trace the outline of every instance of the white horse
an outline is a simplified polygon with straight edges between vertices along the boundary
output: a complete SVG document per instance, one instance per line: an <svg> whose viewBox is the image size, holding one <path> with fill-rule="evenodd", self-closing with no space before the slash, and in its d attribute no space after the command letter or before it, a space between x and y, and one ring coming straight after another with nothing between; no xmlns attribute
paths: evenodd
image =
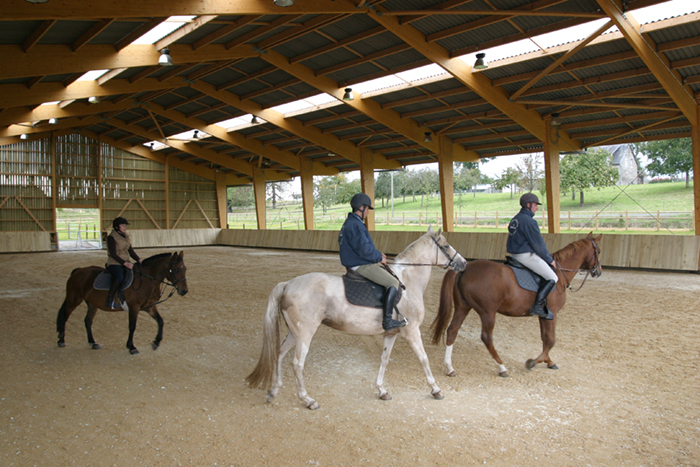
<svg viewBox="0 0 700 467"><path fill-rule="evenodd" d="M293 364L299 397L309 409L319 409L319 404L308 395L304 386L303 371L305 361L313 336L321 323L334 329L358 335L375 335L384 333L384 342L380 368L376 382L380 399L385 400L391 399L383 384L384 375L396 337L400 333L405 338L423 366L433 397L443 399L440 388L436 385L422 341L420 329L425 313L423 297L430 279L431 267L436 265L460 271L466 267L466 261L446 241L440 229L435 233L430 227L427 233L407 247L394 261L392 268L406 288L398 305L401 314L408 319L408 324L397 331L385 333L382 327L382 309L357 306L347 303L342 277L321 273L310 273L276 285L269 296L263 329L263 346L259 361L255 369L246 379L250 387L269 387L267 401L271 402L277 395L282 385L282 360L288 351L296 346ZM289 330L287 335L280 346L280 310Z"/></svg>

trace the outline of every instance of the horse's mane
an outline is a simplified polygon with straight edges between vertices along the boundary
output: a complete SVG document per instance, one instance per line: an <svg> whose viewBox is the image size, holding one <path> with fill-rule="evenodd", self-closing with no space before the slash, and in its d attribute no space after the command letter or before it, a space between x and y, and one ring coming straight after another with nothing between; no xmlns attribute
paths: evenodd
<svg viewBox="0 0 700 467"><path fill-rule="evenodd" d="M162 253L147 258L147 259L143 260L143 265L148 265L155 262L160 260L166 257L171 257L173 253Z"/></svg>
<svg viewBox="0 0 700 467"><path fill-rule="evenodd" d="M415 249L414 247L418 245L420 242L427 241L426 239L430 237L429 236L435 234L434 233L427 232L429 233L424 234L419 238L413 242L400 253L395 257L394 262L403 262L404 258L406 263L411 263L415 262L412 253Z"/></svg>
<svg viewBox="0 0 700 467"><path fill-rule="evenodd" d="M566 246L557 252L553 253L552 257L558 262L564 261L573 256L579 252L587 247L587 239L585 238L576 241Z"/></svg>

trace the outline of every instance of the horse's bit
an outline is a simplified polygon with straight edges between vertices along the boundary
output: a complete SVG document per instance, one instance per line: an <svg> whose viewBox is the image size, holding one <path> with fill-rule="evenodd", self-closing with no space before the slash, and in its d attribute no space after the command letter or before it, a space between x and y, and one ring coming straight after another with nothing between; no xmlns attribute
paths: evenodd
<svg viewBox="0 0 700 467"><path fill-rule="evenodd" d="M455 266L455 259L458 254L458 253L455 249L455 253L451 258L450 256L446 246L440 244L437 239L434 238L436 237L431 237L434 242L438 247L439 251L444 252L442 253L448 258L449 262L443 269L447 269ZM437 265L438 256L437 251L436 254L436 263Z"/></svg>
<svg viewBox="0 0 700 467"><path fill-rule="evenodd" d="M159 281L165 284L166 287L173 287L169 294L164 300L160 300L165 290L163 287L159 296L159 300L143 309L145 310L163 302L172 297L176 290L179 292L178 284L184 280L184 278L174 281L168 277L168 276L173 274L172 263L171 264L172 258L169 261L168 272L163 280ZM139 267L139 274L153 280L157 280L156 278L147 274L143 272L142 267ZM142 278L140 282L138 288L134 287L134 290L139 290L141 286Z"/></svg>

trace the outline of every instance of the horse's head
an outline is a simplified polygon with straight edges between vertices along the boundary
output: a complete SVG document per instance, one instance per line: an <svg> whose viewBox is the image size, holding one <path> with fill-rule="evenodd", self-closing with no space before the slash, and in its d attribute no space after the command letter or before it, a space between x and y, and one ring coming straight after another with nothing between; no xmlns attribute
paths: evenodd
<svg viewBox="0 0 700 467"><path fill-rule="evenodd" d="M188 288L186 280L186 267L183 260L184 252L182 251L178 254L177 252L173 254L169 262L167 275L166 277L176 289L179 295L183 296L188 293Z"/></svg>
<svg viewBox="0 0 700 467"><path fill-rule="evenodd" d="M593 237L592 232L587 236L587 240L591 240L591 252L587 256L584 263L583 268L589 270L593 278L601 277L602 273L602 267L600 257L600 242L602 235L601 233L598 237Z"/></svg>
<svg viewBox="0 0 700 467"><path fill-rule="evenodd" d="M450 245L442 234L442 230L441 228L436 232L433 231L431 226L428 231L438 250L437 255L436 264L446 269L449 268L453 269L455 272L459 272L465 269L467 263L465 259ZM443 255L439 255L441 251Z"/></svg>

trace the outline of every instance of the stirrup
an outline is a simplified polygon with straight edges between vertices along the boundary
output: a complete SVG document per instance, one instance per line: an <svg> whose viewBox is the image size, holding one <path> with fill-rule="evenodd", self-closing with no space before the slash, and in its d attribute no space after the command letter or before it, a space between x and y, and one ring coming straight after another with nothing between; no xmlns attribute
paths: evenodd
<svg viewBox="0 0 700 467"><path fill-rule="evenodd" d="M382 325L385 332L391 332L396 330L408 324L408 320L404 317L405 318L401 321L393 320L394 319L389 320L386 324L386 326Z"/></svg>
<svg viewBox="0 0 700 467"><path fill-rule="evenodd" d="M535 305L529 309L529 315L533 316L537 316L543 319L552 320L554 317L551 311L547 307L546 309L544 305L540 307Z"/></svg>

